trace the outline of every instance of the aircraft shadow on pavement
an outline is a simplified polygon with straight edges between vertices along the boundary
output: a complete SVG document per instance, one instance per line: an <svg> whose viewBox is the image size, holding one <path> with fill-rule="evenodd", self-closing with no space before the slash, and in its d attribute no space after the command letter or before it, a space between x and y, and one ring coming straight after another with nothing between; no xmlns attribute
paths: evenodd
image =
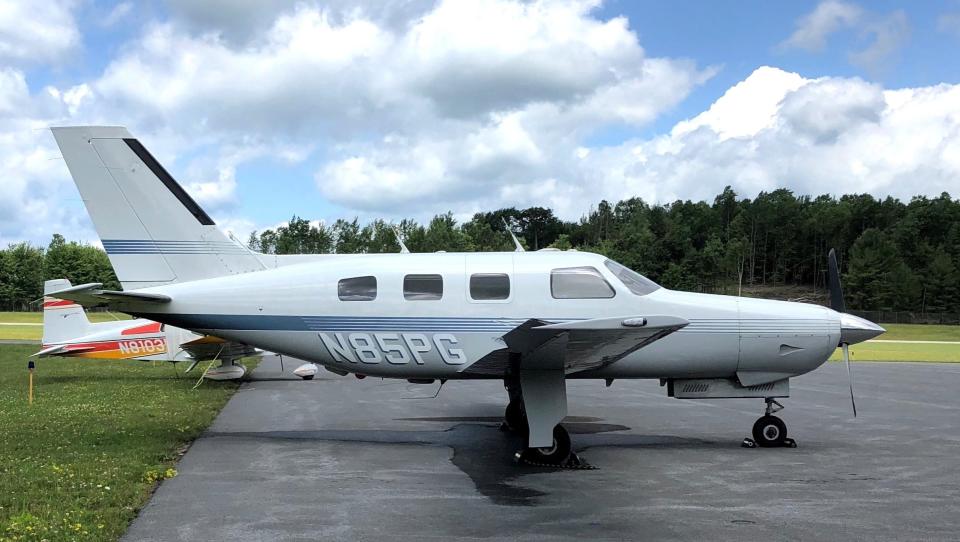
<svg viewBox="0 0 960 542"><path fill-rule="evenodd" d="M461 422L445 430L325 430L303 431L229 432L210 432L204 436L302 440L375 444L414 444L452 448L451 463L467 475L479 493L487 497L495 504L511 506L534 506L546 493L518 482L524 477L531 474L556 473L560 475L576 475L563 469L517 465L512 459L513 454L524 446L522 437L502 431L499 426L500 417L437 417L433 418L400 418L410 421ZM568 417L563 423L570 433L578 435L575 445L577 452L596 447L645 447L696 448L719 446L715 442L696 439L657 435L612 434L612 432L630 430L627 426L595 422L598 418ZM724 448L732 447L727 443Z"/></svg>

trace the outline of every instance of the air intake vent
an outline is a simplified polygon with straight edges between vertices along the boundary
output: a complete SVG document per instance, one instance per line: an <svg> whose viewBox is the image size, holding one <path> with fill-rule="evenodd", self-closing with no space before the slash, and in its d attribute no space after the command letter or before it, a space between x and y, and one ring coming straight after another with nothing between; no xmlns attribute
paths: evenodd
<svg viewBox="0 0 960 542"><path fill-rule="evenodd" d="M783 379L772 382L766 382L748 387L741 386L736 380L729 378L716 378L714 379L677 379L669 382L668 391L668 396L684 399L742 398L789 397L789 379Z"/></svg>
<svg viewBox="0 0 960 542"><path fill-rule="evenodd" d="M706 393L709 389L709 384L705 383L689 383L685 384L682 390L683 393Z"/></svg>
<svg viewBox="0 0 960 542"><path fill-rule="evenodd" d="M755 391L771 391L774 387L775 383L768 383L752 386L747 387L748 390Z"/></svg>

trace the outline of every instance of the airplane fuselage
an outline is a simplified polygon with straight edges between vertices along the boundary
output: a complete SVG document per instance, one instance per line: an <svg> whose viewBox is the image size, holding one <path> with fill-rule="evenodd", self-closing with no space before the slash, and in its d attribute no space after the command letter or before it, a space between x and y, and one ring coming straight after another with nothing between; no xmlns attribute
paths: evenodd
<svg viewBox="0 0 960 542"><path fill-rule="evenodd" d="M456 253L356 255L262 271L142 290L170 296L173 301L167 305L129 308L141 316L309 360L340 371L386 377L455 379L500 376L505 354L503 335L531 318L555 323L598 318L668 315L689 320L687 326L603 368L570 375L581 378L707 378L739 376L743 381L766 382L808 372L823 363L835 349L840 337L840 314L816 305L672 291L657 286L642 295L632 292L600 255L570 250L528 253ZM557 298L556 271L584 267L600 275L612 291L604 297ZM344 291L344 281L357 284L360 292ZM494 283L482 285L477 277ZM599 295L588 288L584 295Z"/></svg>

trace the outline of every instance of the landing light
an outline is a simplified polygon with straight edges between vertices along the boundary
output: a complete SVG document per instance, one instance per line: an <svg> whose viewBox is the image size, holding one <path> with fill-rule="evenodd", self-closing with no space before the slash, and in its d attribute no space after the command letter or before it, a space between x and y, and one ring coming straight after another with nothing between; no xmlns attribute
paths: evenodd
<svg viewBox="0 0 960 542"><path fill-rule="evenodd" d="M641 317L642 318L632 318L626 319L621 322L624 327L644 327L647 323L646 319Z"/></svg>

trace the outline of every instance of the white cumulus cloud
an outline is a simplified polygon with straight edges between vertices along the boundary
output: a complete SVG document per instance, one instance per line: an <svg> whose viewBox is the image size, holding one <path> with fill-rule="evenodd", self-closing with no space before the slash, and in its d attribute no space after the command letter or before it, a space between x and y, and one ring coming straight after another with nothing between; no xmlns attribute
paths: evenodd
<svg viewBox="0 0 960 542"><path fill-rule="evenodd" d="M202 5L170 0L171 17L149 22L93 78L40 88L30 85L24 68L0 67L0 165L5 197L0 199L0 242L18 239L46 240L53 231L68 231L82 239L95 238L47 125L94 123L126 125L217 220L240 234L267 226L240 214L237 171L255 159L309 164L317 191L346 213L390 219L424 217L449 210L460 216L501 206L551 206L564 218L576 219L599 200L639 196L649 201L711 198L729 183L746 196L784 186L805 194L863 192L907 198L918 193L960 192L960 87L949 84L894 90L856 78L823 78L763 66L727 90L708 107L656 135L624 139L623 133L644 133L717 71L689 60L649 56L625 17L599 18L596 2L576 0L389 2L378 12L376 3L258 3L256 17L229 3ZM826 2L827 7L794 42L815 48L833 29L855 24L867 44L898 43L898 22L871 14L844 2ZM866 65L891 55L896 45L859 59Z"/></svg>
<svg viewBox="0 0 960 542"><path fill-rule="evenodd" d="M79 44L80 34L72 13L76 3L72 0L47 0L36 2L6 0L0 3L0 63L4 62L17 64L50 62L58 60L66 53Z"/></svg>

